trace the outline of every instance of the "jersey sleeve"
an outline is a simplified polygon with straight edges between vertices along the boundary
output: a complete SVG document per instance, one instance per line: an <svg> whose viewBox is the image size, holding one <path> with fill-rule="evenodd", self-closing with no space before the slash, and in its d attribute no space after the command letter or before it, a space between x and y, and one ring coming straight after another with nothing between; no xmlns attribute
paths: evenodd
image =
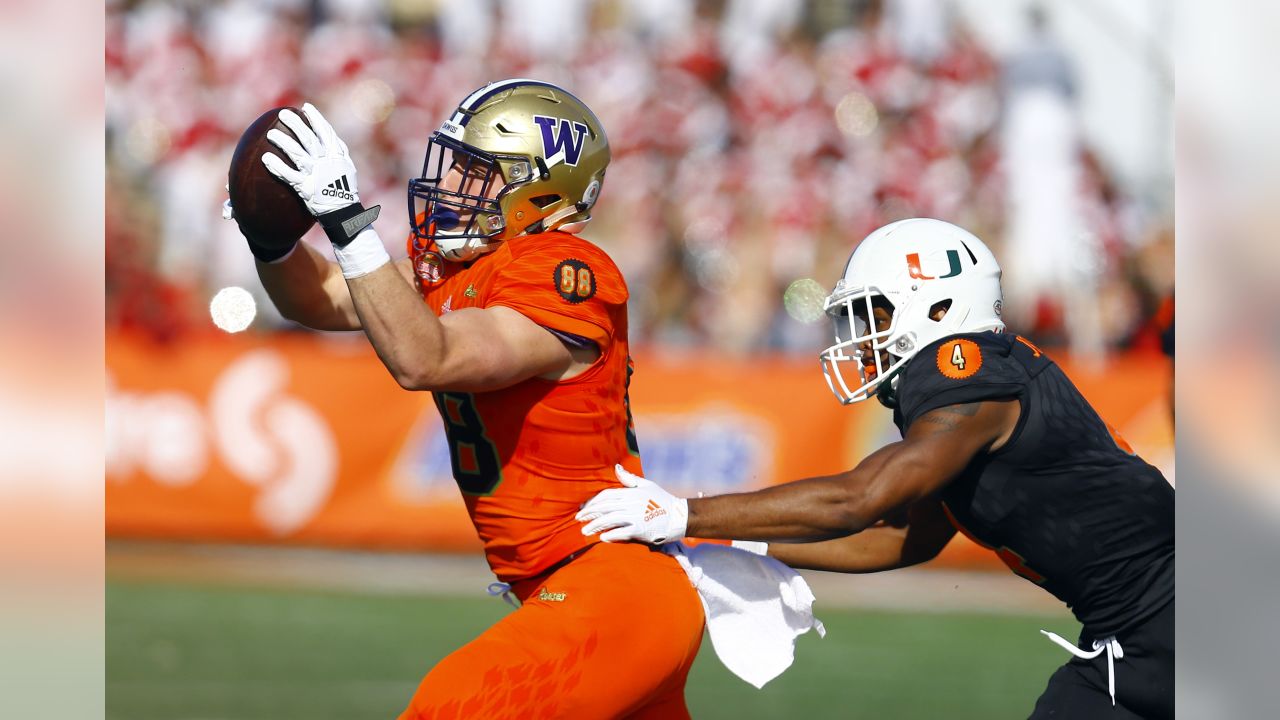
<svg viewBox="0 0 1280 720"><path fill-rule="evenodd" d="M584 240L568 235L559 235L540 240L520 252L519 256L499 273L484 306L505 306L513 309L557 334L575 336L594 342L602 352L614 336L617 320L628 299L628 291L620 272L606 253Z"/></svg>
<svg viewBox="0 0 1280 720"><path fill-rule="evenodd" d="M904 434L916 419L932 410L951 405L1019 397L1025 390L1030 376L1026 367L1014 351L1014 338L993 333L977 333L950 336L925 347L906 366L898 384L898 403Z"/></svg>

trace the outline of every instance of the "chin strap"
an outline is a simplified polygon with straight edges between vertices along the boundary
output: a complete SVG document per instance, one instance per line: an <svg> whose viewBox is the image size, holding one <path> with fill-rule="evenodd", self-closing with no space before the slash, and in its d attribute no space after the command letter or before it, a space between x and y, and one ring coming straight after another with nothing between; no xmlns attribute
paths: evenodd
<svg viewBox="0 0 1280 720"><path fill-rule="evenodd" d="M578 234L591 219L589 215L575 221L558 225L554 223L582 212L575 206L570 206L560 210L533 224L513 237L537 234L553 230L571 234ZM444 259L456 262L466 262L494 250L502 241L473 244L467 244L455 251L443 251L436 240L436 250Z"/></svg>
<svg viewBox="0 0 1280 720"><path fill-rule="evenodd" d="M532 234L552 230L556 230L568 233L578 233L591 218L589 214L571 222L562 222L574 216L584 214L584 210L577 205L569 205L551 214L527 228L523 234Z"/></svg>
<svg viewBox="0 0 1280 720"><path fill-rule="evenodd" d="M902 368L905 364L893 370L887 378L876 387L876 399L885 407L892 410L896 409L898 405L898 396L897 389L898 381Z"/></svg>
<svg viewBox="0 0 1280 720"><path fill-rule="evenodd" d="M453 262L467 262L494 250L498 246L499 242L488 243L466 244L455 250L449 251L441 250L438 239L436 242L436 250L443 259Z"/></svg>

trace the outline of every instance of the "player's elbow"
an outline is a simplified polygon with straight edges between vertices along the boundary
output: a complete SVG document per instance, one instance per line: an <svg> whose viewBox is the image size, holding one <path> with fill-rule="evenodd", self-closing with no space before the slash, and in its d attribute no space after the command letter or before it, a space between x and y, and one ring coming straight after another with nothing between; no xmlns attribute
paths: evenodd
<svg viewBox="0 0 1280 720"><path fill-rule="evenodd" d="M860 466L851 473L847 482L843 483L844 496L840 503L841 522L847 532L857 532L917 501L924 492L922 488L930 485L922 479L930 472L927 463L918 454L899 444L881 450L882 455L873 466Z"/></svg>
<svg viewBox="0 0 1280 720"><path fill-rule="evenodd" d="M494 357L466 357L462 355L449 353L444 347L439 352L426 355L411 355L393 366L389 363L388 368L399 385L405 390L422 391L479 392L504 387L502 369Z"/></svg>
<svg viewBox="0 0 1280 720"><path fill-rule="evenodd" d="M276 309L283 318L287 320L309 328L318 329L314 320L315 313L310 311L304 306L287 298L283 298L272 295L271 299Z"/></svg>
<svg viewBox="0 0 1280 720"><path fill-rule="evenodd" d="M424 354L405 352L384 357L384 364L401 389L413 391L434 391L447 389L444 375L440 364L433 354Z"/></svg>
<svg viewBox="0 0 1280 720"><path fill-rule="evenodd" d="M391 374L399 386L403 389L413 391L427 391L439 389L432 381L429 375L410 369L400 369L402 370L391 369Z"/></svg>
<svg viewBox="0 0 1280 720"><path fill-rule="evenodd" d="M869 494L864 492L850 494L831 506L829 510L827 525L831 532L831 537L838 537L859 532L871 526L878 518L873 508L876 504Z"/></svg>

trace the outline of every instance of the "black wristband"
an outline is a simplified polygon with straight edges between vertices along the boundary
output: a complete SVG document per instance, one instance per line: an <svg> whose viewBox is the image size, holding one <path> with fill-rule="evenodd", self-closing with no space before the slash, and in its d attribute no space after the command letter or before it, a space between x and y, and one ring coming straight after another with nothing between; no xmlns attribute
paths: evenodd
<svg viewBox="0 0 1280 720"><path fill-rule="evenodd" d="M361 203L354 203L348 206L318 216L317 220L333 244L338 247L346 247L363 230L370 225L378 218L380 211L380 205L365 209Z"/></svg>
<svg viewBox="0 0 1280 720"><path fill-rule="evenodd" d="M239 231L246 240L252 254L261 262L270 263L283 257L295 247L296 241L287 245L271 244L259 240L255 234L251 232L235 218Z"/></svg>

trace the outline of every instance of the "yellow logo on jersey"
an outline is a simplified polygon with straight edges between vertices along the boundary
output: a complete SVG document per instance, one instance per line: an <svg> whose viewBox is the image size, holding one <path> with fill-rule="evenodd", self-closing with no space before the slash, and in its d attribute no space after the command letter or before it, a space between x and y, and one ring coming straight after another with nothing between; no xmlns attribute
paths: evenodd
<svg viewBox="0 0 1280 720"><path fill-rule="evenodd" d="M469 284L463 294L467 297L472 298L477 297L478 293L473 284Z"/></svg>
<svg viewBox="0 0 1280 720"><path fill-rule="evenodd" d="M538 599L542 601L553 602L561 602L565 601L567 594L562 592L549 592L546 588L542 588L539 593Z"/></svg>

